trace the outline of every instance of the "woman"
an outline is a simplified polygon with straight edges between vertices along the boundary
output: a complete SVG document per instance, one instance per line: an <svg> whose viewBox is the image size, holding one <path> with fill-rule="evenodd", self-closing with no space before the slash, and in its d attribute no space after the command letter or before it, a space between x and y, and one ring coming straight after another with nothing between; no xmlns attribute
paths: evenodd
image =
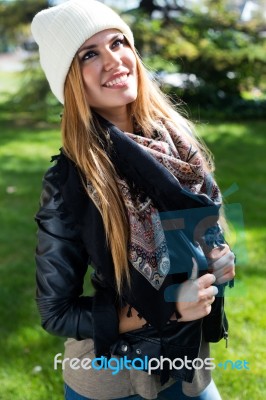
<svg viewBox="0 0 266 400"><path fill-rule="evenodd" d="M184 365L184 358L206 360L209 356L209 341L217 341L226 333L225 318L222 312L223 287L234 277L234 256L224 241L217 220L221 200L219 190L211 175L210 160L203 146L192 133L190 124L175 110L149 77L134 48L133 34L127 24L110 8L94 0L70 0L62 4L42 11L36 15L32 23L33 35L39 46L41 64L53 93L64 106L62 121L63 147L59 156L53 158L57 163L45 174L40 208L36 218L39 227L36 257L37 267L37 301L44 328L51 333L68 337L65 346L65 357L62 366L64 373L66 399L184 399L188 398L216 400L220 397L206 365L201 368ZM169 228L168 211L172 220L176 210L183 209L194 215L185 235L186 228ZM145 357L167 356L169 361L151 374L142 363ZM91 278L95 291L93 296L82 296L84 278L89 264L95 270ZM114 365L103 363L126 356L133 363L135 353L139 364L128 364L114 373ZM177 234L173 253L167 234L172 231ZM169 362L179 359L181 364L175 371L169 367ZM218 331L213 324L213 314L221 318ZM212 239L207 243L205 239L206 229ZM212 312L215 304L219 314ZM202 233L202 218L206 223Z"/></svg>

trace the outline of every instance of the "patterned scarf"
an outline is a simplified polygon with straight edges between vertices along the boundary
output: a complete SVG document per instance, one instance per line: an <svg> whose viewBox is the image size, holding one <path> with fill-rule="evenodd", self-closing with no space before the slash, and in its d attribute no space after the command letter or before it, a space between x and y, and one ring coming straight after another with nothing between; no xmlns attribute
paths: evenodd
<svg viewBox="0 0 266 400"><path fill-rule="evenodd" d="M139 194L132 193L132 191L126 180L118 178L117 181L128 215L130 227L130 235L128 251L128 257L130 262L136 270L144 276L155 289L160 289L170 269L170 260L165 236L158 210L154 205L152 199ZM211 175L207 175L203 167L203 161L202 157L183 135L178 132L176 127L168 121L160 122L161 128L155 132L151 138L141 136L141 131L134 134L125 132L126 135L137 143L148 152L168 170L179 182L183 187L192 192L198 194L207 194L210 199L216 203L221 203L220 190ZM92 187L88 186L91 195L97 196Z"/></svg>

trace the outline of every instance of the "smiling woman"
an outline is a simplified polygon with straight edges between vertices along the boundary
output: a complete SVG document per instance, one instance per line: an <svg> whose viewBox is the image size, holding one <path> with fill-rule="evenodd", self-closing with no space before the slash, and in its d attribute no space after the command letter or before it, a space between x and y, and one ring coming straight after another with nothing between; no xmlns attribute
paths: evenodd
<svg viewBox="0 0 266 400"><path fill-rule="evenodd" d="M38 227L38 242L36 254L37 274L37 302L42 320L42 325L48 332L70 338L65 343L65 360L75 360L64 364L65 400L156 399L176 399L219 400L220 396L204 361L198 369L196 360L209 359L209 341L217 341L228 335L223 305L224 286L234 277L234 256L225 242L219 222L220 192L211 172L211 160L207 150L194 136L191 124L177 112L149 76L134 47L134 38L129 26L110 8L95 0L70 0L62 4L42 11L36 15L32 23L32 32L39 47L40 61L52 91L64 107L62 119L62 132L63 146L60 155L54 157L56 164L45 174L40 208L36 216ZM205 233L191 230L189 239L181 229L172 248L167 239L168 221L163 220L163 214L183 209L194 208L193 226L203 226L205 212L213 212ZM181 359L181 367L173 370L164 363L151 374L136 364L136 360L155 360L159 363L160 356L173 363ZM102 359L106 366L114 357L119 363L126 359L136 369L125 368L114 375L109 367L100 369L96 361ZM91 280L95 289L94 296L82 296L84 280L90 264L94 270ZM81 369L74 366L86 363L84 358L92 360L93 368ZM172 265L171 253L178 257L178 265ZM171 300L166 298L167 289L173 288ZM194 367L187 365L187 359Z"/></svg>

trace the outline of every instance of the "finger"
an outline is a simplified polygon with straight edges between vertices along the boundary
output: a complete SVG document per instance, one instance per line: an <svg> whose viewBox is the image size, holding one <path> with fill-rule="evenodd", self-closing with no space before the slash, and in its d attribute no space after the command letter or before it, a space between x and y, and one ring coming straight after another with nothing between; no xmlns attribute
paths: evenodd
<svg viewBox="0 0 266 400"><path fill-rule="evenodd" d="M207 273L199 278L198 279L198 284L200 288L207 288L211 286L216 280L216 278L214 274Z"/></svg>
<svg viewBox="0 0 266 400"><path fill-rule="evenodd" d="M205 314L202 316L206 316L210 314L211 313L211 309L212 309L211 305L207 305L205 309Z"/></svg>
<svg viewBox="0 0 266 400"><path fill-rule="evenodd" d="M231 271L227 273L222 275L221 277L217 278L216 284L217 283L218 285L231 281L233 278L234 280L235 275L235 271L233 270L229 270Z"/></svg>
<svg viewBox="0 0 266 400"><path fill-rule="evenodd" d="M191 275L189 279L192 280L196 280L198 277L198 265L196 260L193 256L192 259L193 265Z"/></svg>
<svg viewBox="0 0 266 400"><path fill-rule="evenodd" d="M218 290L216 286L210 286L209 288L205 289L203 294L202 297L203 301L204 299L207 300L209 303L210 299L211 299L218 294Z"/></svg>
<svg viewBox="0 0 266 400"><path fill-rule="evenodd" d="M234 266L235 257L234 253L230 251L218 260L214 261L211 265L211 267L213 271L229 266Z"/></svg>
<svg viewBox="0 0 266 400"><path fill-rule="evenodd" d="M211 260L216 260L223 256L224 255L230 250L229 246L225 243L221 245L212 249L208 254L207 257L208 258Z"/></svg>
<svg viewBox="0 0 266 400"><path fill-rule="evenodd" d="M213 304L215 300L215 296L213 296L210 300L209 298L208 305L212 305Z"/></svg>
<svg viewBox="0 0 266 400"><path fill-rule="evenodd" d="M213 290L213 296L216 296L217 295L219 291L217 287L216 286L212 286Z"/></svg>
<svg viewBox="0 0 266 400"><path fill-rule="evenodd" d="M235 267L233 266L227 266L221 269L219 269L215 271L213 271L214 276L215 274L216 280L226 275L232 274L232 276L234 275Z"/></svg>

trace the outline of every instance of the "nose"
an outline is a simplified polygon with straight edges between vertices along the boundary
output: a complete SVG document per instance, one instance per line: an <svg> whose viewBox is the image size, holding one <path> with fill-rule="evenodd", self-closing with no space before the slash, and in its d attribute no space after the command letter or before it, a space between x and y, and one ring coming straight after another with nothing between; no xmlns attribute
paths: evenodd
<svg viewBox="0 0 266 400"><path fill-rule="evenodd" d="M103 57L103 65L105 70L108 71L115 68L120 65L122 64L121 58L119 52L115 52L108 49L108 50L105 51Z"/></svg>

